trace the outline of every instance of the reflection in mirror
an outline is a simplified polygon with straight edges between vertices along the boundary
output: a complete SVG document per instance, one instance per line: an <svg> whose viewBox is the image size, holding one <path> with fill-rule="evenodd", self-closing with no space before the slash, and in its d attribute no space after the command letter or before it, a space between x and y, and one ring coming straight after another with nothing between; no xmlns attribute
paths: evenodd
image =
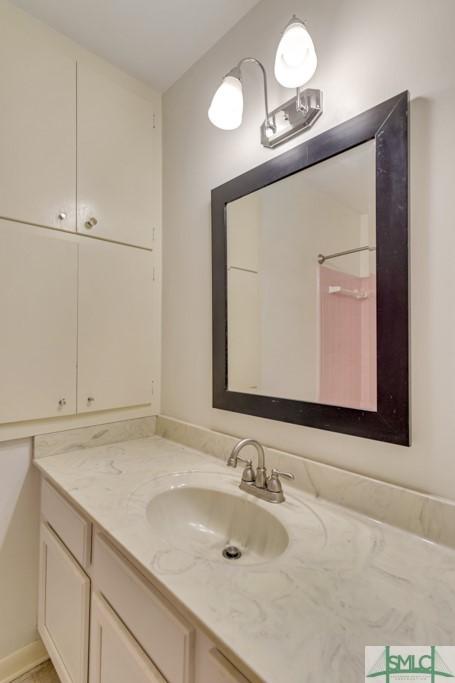
<svg viewBox="0 0 455 683"><path fill-rule="evenodd" d="M227 204L228 326L228 390L233 391L376 411L377 395L375 171L375 141L370 141Z"/></svg>

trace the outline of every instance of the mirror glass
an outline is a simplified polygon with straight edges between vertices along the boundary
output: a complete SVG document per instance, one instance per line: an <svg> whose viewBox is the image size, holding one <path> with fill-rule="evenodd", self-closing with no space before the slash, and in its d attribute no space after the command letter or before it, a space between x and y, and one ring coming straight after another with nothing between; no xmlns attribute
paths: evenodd
<svg viewBox="0 0 455 683"><path fill-rule="evenodd" d="M376 271L375 141L370 141L227 204L226 209L227 234L228 334L228 390L233 391L375 411L377 406Z"/></svg>

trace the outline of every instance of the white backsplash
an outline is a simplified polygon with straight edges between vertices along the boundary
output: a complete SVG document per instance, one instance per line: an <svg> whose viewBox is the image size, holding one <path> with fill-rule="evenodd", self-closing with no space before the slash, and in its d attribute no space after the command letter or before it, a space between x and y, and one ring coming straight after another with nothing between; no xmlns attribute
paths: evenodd
<svg viewBox="0 0 455 683"><path fill-rule="evenodd" d="M48 434L39 435L34 438L34 458L38 459L66 452L136 439L144 438L155 434L156 422L156 417L141 418L97 425Z"/></svg>

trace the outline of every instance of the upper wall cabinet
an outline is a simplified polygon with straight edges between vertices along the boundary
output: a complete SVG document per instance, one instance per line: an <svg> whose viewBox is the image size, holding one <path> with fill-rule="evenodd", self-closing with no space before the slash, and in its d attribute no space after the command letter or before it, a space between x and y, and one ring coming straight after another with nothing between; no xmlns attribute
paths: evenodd
<svg viewBox="0 0 455 683"><path fill-rule="evenodd" d="M23 15L5 5L0 11L0 216L35 224L73 230L76 226L76 60L65 52L56 34L51 34L37 23L32 25Z"/></svg>
<svg viewBox="0 0 455 683"><path fill-rule="evenodd" d="M0 221L0 316L1 324L0 347L0 423L15 422L76 413L77 253L77 245L72 241L68 241L59 233Z"/></svg>
<svg viewBox="0 0 455 683"><path fill-rule="evenodd" d="M106 76L102 69L94 68L92 64L81 62L78 66L78 219L77 224L79 232L124 243L151 248L153 239L153 229L159 219L160 185L156 170L156 158L159 153L158 136L155 126L154 102L126 79Z"/></svg>

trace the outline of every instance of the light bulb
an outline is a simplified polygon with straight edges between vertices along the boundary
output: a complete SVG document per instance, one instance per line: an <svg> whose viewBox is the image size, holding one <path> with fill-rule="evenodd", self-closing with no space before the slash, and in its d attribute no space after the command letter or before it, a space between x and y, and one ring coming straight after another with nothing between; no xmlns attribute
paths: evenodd
<svg viewBox="0 0 455 683"><path fill-rule="evenodd" d="M290 88L298 88L304 85L312 77L316 70L317 64L317 57L313 41L303 22L294 16L283 33L277 49L275 63L275 75L279 83L284 86Z"/></svg>
<svg viewBox="0 0 455 683"><path fill-rule="evenodd" d="M243 93L241 81L236 76L228 75L223 80L223 81L215 93L208 112L209 119L215 126L224 130L232 130L237 128L241 125L243 116Z"/></svg>

